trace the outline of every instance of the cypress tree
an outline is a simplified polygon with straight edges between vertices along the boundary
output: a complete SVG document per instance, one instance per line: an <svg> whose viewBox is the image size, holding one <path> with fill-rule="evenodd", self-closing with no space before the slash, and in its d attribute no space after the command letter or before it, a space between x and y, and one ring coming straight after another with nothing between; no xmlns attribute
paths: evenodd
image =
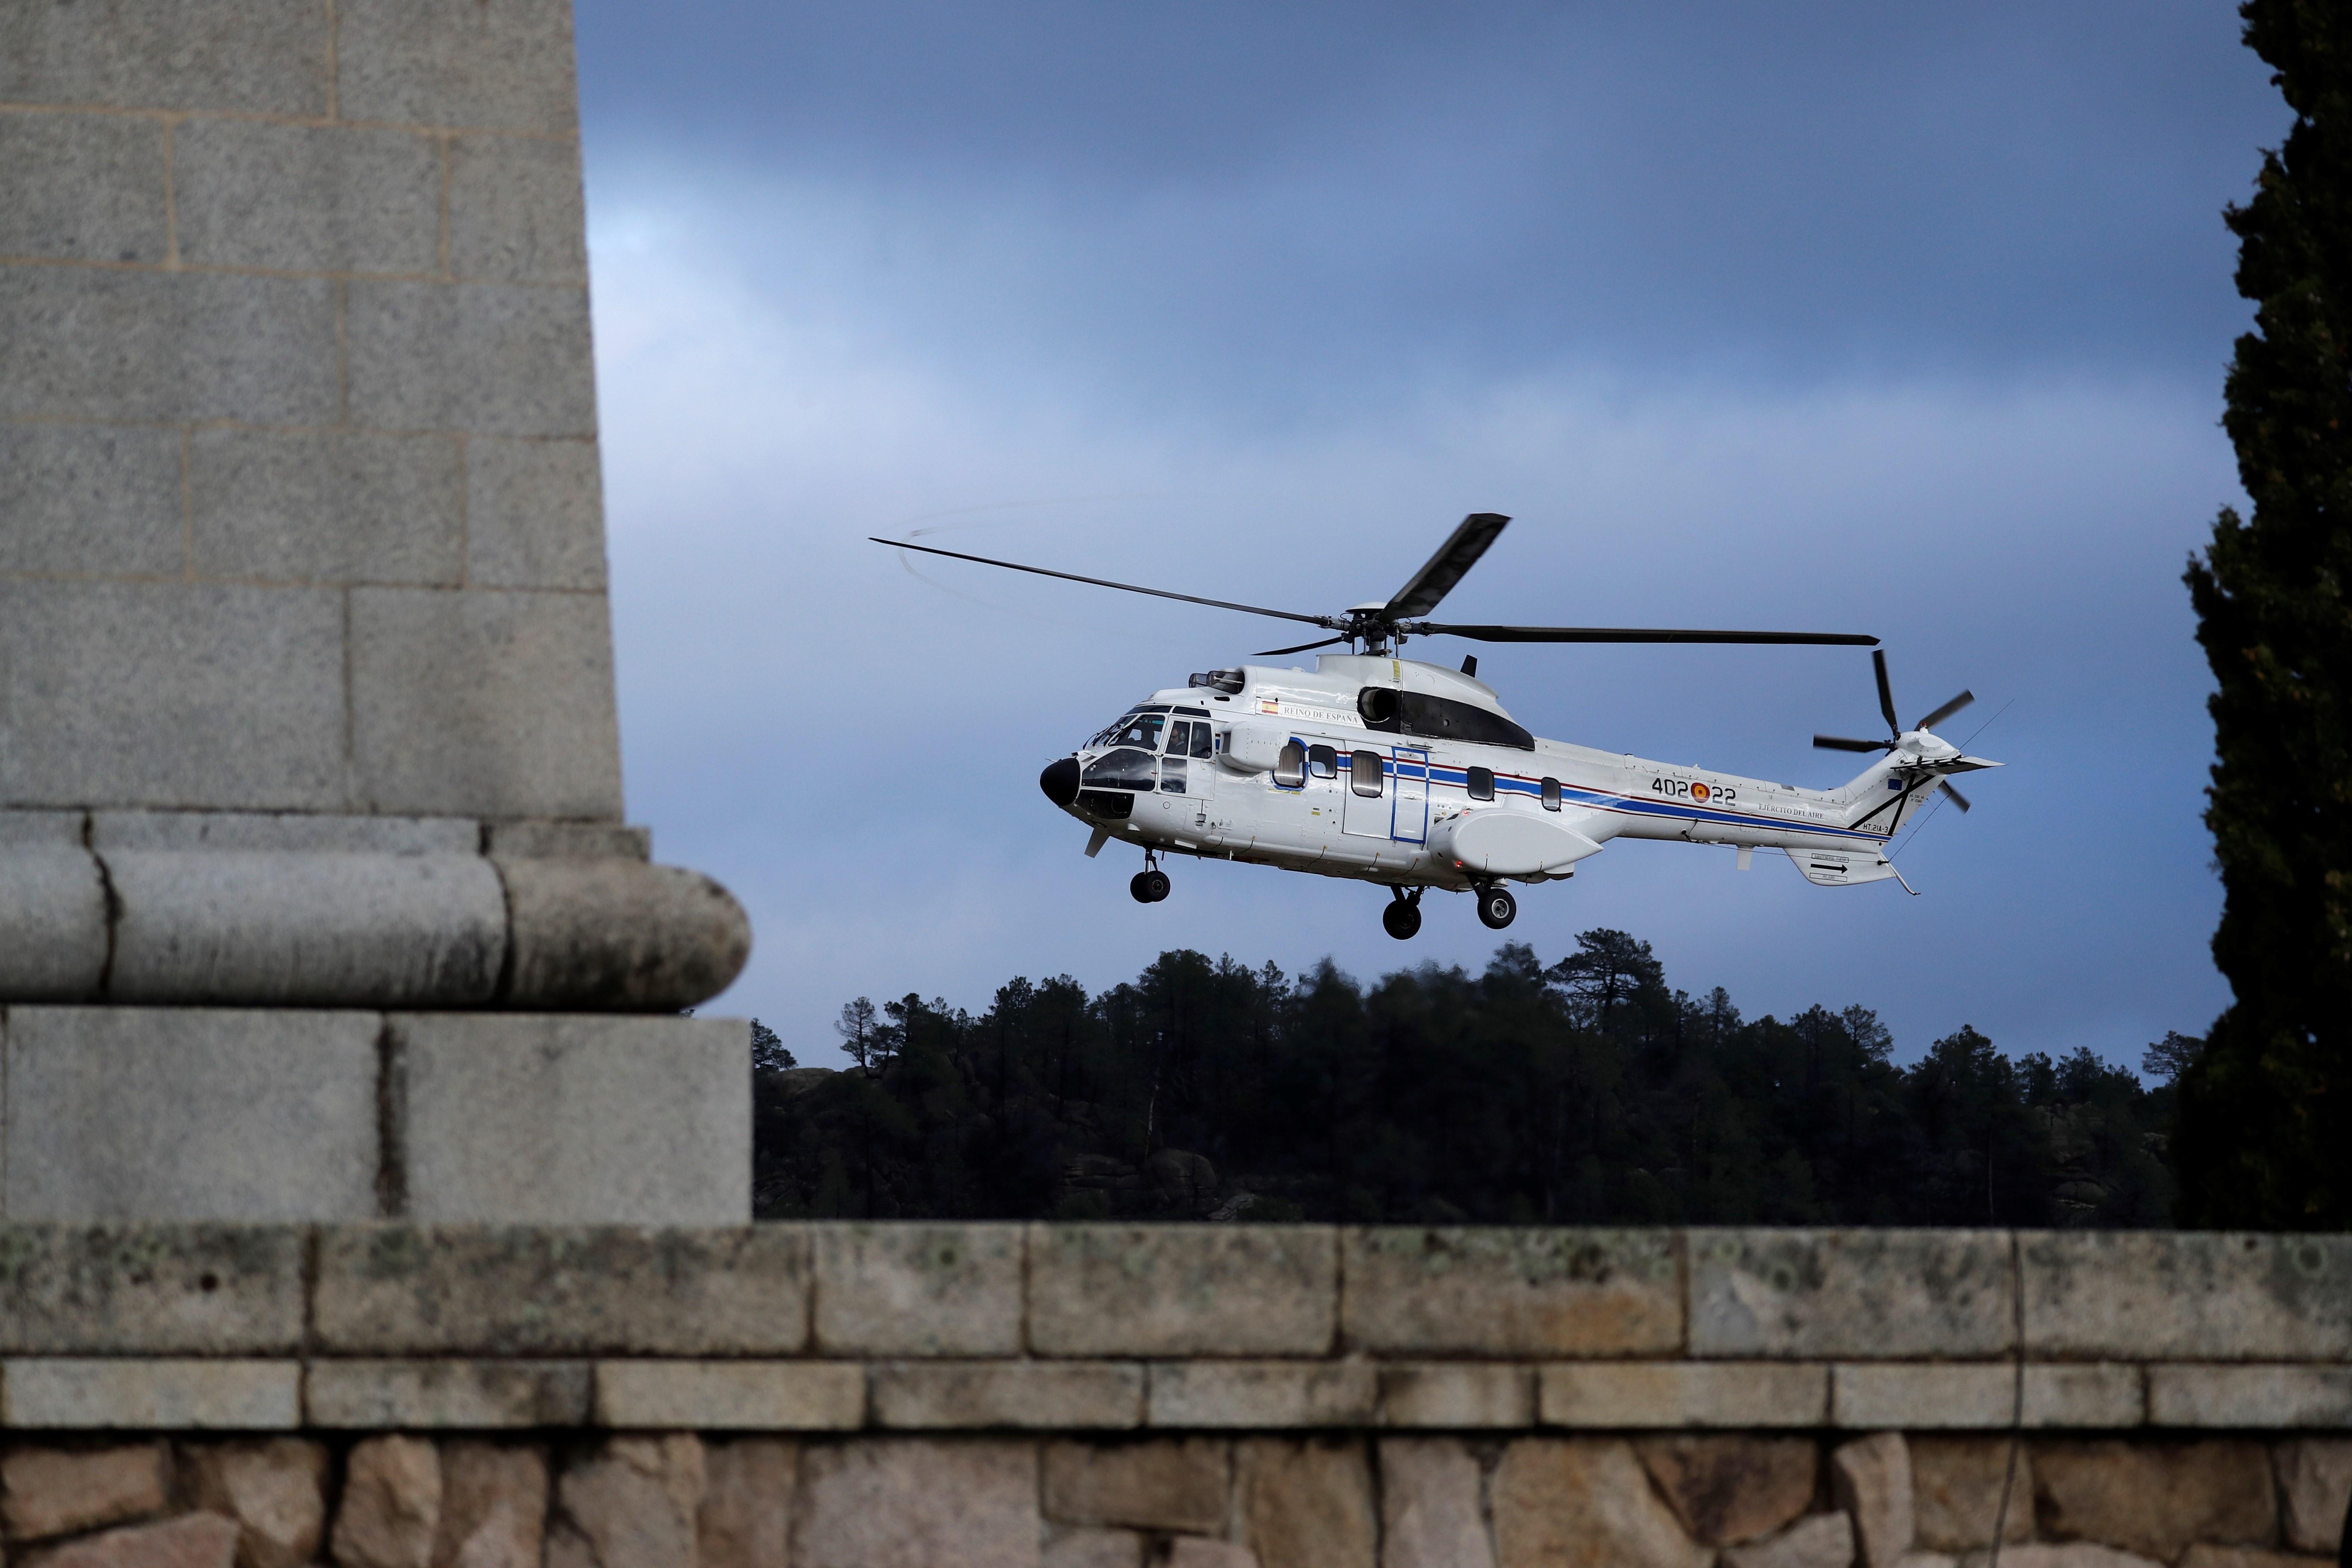
<svg viewBox="0 0 2352 1568"><path fill-rule="evenodd" d="M2352 14L2337 0L2251 0L2242 7L2245 42L2268 64L2295 119L2282 148L2264 155L2252 199L2226 216L2241 244L2236 286L2256 307L2256 330L2239 338L2227 377L2224 426L2233 442L2252 518L2223 510L2203 560L2192 560L2186 576L2218 689L2210 703L2218 744L2207 813L2226 900L2212 951L2235 998L2181 1079L2177 1142L2186 1225L2335 1229L2352 1224L2352 720L2346 683L2352 671Z"/></svg>

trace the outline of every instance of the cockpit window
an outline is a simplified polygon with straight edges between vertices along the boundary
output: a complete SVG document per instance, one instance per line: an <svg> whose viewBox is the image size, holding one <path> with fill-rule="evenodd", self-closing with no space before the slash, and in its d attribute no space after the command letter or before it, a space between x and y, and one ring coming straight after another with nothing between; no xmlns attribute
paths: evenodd
<svg viewBox="0 0 2352 1568"><path fill-rule="evenodd" d="M1150 791L1153 788L1155 781L1155 759L1150 752L1130 749L1118 749L1110 752L1087 765L1082 781L1087 786Z"/></svg>
<svg viewBox="0 0 2352 1568"><path fill-rule="evenodd" d="M1087 750L1116 746L1132 746L1152 751L1158 751L1161 731L1167 721L1162 714L1131 713L1091 738Z"/></svg>

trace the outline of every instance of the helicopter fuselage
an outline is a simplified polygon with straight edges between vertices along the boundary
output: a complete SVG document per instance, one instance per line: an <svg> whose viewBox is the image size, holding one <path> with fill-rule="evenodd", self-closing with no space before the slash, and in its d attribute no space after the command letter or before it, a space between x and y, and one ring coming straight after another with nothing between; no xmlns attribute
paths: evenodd
<svg viewBox="0 0 2352 1568"><path fill-rule="evenodd" d="M1733 847L1744 869L1755 847L1784 849L1810 881L1829 886L1893 878L1885 842L1923 807L1942 774L1984 765L1923 731L1910 731L1879 762L1846 784L1827 792L1537 738L1510 721L1493 690L1467 674L1405 658L1325 655L1315 671L1253 666L1193 677L1192 685L1156 692L1041 779L1050 798L1097 831L1089 853L1113 838L1156 851L1256 863L1412 889L1477 889L1506 881L1538 883L1573 875L1575 865L1620 837Z"/></svg>

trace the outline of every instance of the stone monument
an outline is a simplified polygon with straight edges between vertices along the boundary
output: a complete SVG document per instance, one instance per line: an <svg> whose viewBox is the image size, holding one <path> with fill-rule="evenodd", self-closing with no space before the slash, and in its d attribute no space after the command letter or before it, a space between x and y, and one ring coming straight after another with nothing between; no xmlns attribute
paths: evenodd
<svg viewBox="0 0 2352 1568"><path fill-rule="evenodd" d="M708 878L649 863L646 831L625 825L613 687L570 7L554 0L0 0L0 1218L727 1222L749 1218L749 1073L743 1025L677 1016L732 980L750 944L740 908Z"/></svg>

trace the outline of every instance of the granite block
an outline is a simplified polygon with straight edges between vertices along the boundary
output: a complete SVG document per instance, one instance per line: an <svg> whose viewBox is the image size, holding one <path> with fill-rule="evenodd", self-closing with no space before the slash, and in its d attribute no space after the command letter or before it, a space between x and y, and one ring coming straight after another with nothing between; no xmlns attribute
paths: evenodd
<svg viewBox="0 0 2352 1568"><path fill-rule="evenodd" d="M447 436L402 437L344 431L272 432L214 428L194 433L188 445L188 544L193 570L201 576L321 583L458 585L466 571L467 524L458 443Z"/></svg>
<svg viewBox="0 0 2352 1568"><path fill-rule="evenodd" d="M1757 1230L1690 1231L1690 1350L1695 1355L1874 1358L1999 1355L2014 1345L2010 1237L2005 1232L1958 1230Z"/></svg>
<svg viewBox="0 0 2352 1568"><path fill-rule="evenodd" d="M622 800L608 609L602 595L362 587L352 591L352 668L356 788L366 805L379 811L508 817L620 818Z"/></svg>
<svg viewBox="0 0 2352 1568"><path fill-rule="evenodd" d="M0 205L0 255L121 263L159 263L164 261L167 239L164 132L161 121L117 114L0 113L0 167L9 171L9 198Z"/></svg>
<svg viewBox="0 0 2352 1568"><path fill-rule="evenodd" d="M1028 1339L1032 1351L1044 1355L1114 1356L1318 1354L1332 1349L1337 1313L1337 1234L1327 1226L1033 1226L1029 1232Z"/></svg>
<svg viewBox="0 0 2352 1568"><path fill-rule="evenodd" d="M1342 1327L1349 1346L1375 1352L1549 1356L1672 1351L1680 1345L1683 1331L1677 1247L1666 1231L1419 1228L1349 1229L1342 1233Z"/></svg>
<svg viewBox="0 0 2352 1568"><path fill-rule="evenodd" d="M172 430L111 426L0 424L0 571L50 575L177 576L184 569L185 553L180 433Z"/></svg>
<svg viewBox="0 0 2352 1568"><path fill-rule="evenodd" d="M789 1356L802 1352L807 1342L808 1240L803 1229L785 1226L740 1226L722 1228L548 1226L349 1226L321 1233L314 1331L320 1350L334 1353L406 1356L533 1355Z"/></svg>
<svg viewBox="0 0 2352 1568"><path fill-rule="evenodd" d="M462 431L478 435L592 437L597 429L585 288L496 284L355 280L348 285L349 408L353 423L381 429Z"/></svg>
<svg viewBox="0 0 2352 1568"><path fill-rule="evenodd" d="M434 139L405 131L337 125L291 125L238 120L194 120L177 129L173 152L174 215L180 256L186 264L322 271L424 274L438 272L442 173L439 145Z"/></svg>

